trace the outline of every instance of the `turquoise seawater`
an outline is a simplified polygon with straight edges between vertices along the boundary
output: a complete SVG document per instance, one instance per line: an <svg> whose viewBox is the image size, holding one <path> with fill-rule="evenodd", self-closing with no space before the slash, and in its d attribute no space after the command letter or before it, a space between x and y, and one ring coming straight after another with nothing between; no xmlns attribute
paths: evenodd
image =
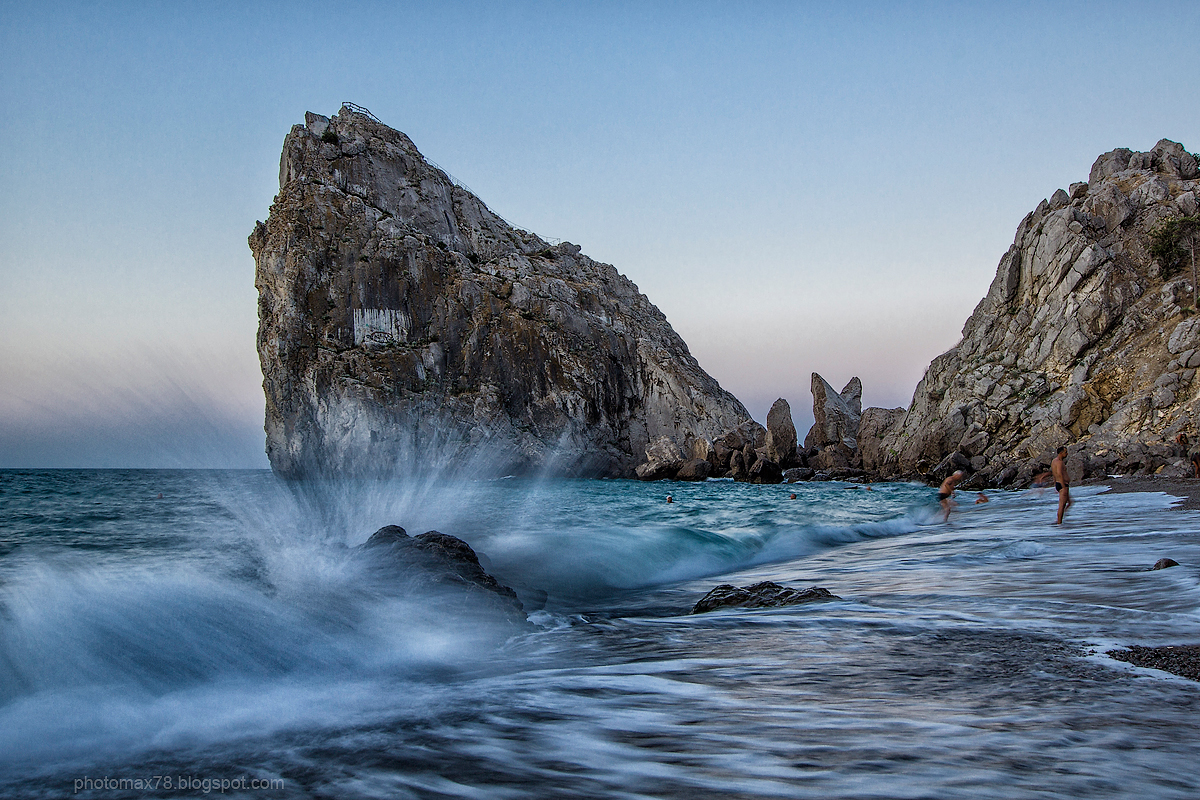
<svg viewBox="0 0 1200 800"><path fill-rule="evenodd" d="M284 483L265 471L0 471L0 797L184 797L216 793L248 797L685 797L955 798L1112 797L1194 798L1200 794L1200 683L1115 662L1103 651L1121 645L1200 643L1200 514L1174 509L1162 494L1108 495L1082 488L1063 528L1054 527L1054 493L995 493L986 505L964 492L949 525L942 524L933 489L911 484L755 486L730 482L542 481ZM368 570L353 548L387 523L454 534L471 543L490 572L519 591L530 625L513 625L464 599L405 576ZM688 614L694 602L719 582L745 585L762 580L830 589L840 600L787 608ZM1166 555L1183 566L1149 572Z"/></svg>

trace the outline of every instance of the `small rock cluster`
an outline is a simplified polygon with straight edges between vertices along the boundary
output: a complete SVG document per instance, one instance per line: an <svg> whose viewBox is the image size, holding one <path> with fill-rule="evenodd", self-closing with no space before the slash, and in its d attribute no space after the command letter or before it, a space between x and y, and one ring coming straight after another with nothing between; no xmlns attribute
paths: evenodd
<svg viewBox="0 0 1200 800"><path fill-rule="evenodd" d="M646 447L646 461L635 469L638 478L647 481L668 479L686 481L701 481L711 477L728 477L751 483L781 483L784 479L784 469L798 465L796 433L787 401L780 398L773 405L765 428L751 419L713 439L698 437L690 440L686 451L667 436L659 437Z"/></svg>
<svg viewBox="0 0 1200 800"><path fill-rule="evenodd" d="M665 436L655 440L646 448L646 461L637 468L636 475L643 480L672 480L693 481L724 477L751 483L775 483L832 479L870 480L873 476L862 468L863 459L859 444L860 431L868 431L867 448L877 441L876 430L896 419L904 409L861 409L862 382L856 376L838 393L815 371L812 378L814 424L800 447L788 402L782 398L776 400L768 413L766 428L751 420L713 440L701 437L692 440L686 452Z"/></svg>

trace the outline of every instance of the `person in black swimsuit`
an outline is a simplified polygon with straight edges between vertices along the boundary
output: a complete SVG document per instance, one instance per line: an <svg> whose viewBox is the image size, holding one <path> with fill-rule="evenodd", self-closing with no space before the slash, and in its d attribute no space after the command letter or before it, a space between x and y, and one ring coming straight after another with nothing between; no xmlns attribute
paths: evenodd
<svg viewBox="0 0 1200 800"><path fill-rule="evenodd" d="M947 522L953 505L952 496L957 486L963 479L965 474L962 470L958 470L946 478L942 483L939 489L938 500L944 512L943 522Z"/></svg>
<svg viewBox="0 0 1200 800"><path fill-rule="evenodd" d="M1069 490L1069 476L1065 464L1067 450L1066 446L1059 446L1055 457L1051 463L1051 471L1055 479L1055 488L1059 496L1057 519L1056 524L1062 524L1064 514L1066 510L1073 502L1070 497Z"/></svg>

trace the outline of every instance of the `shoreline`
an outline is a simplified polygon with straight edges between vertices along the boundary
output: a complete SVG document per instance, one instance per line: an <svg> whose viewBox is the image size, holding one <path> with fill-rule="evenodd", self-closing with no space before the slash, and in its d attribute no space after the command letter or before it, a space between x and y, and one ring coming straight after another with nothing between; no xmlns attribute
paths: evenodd
<svg viewBox="0 0 1200 800"><path fill-rule="evenodd" d="M1152 647L1131 645L1107 651L1106 656L1140 667L1158 670L1195 681L1200 682L1200 645L1191 644ZM1164 478L1153 476L1119 476L1086 481L1082 485L1100 485L1108 487L1103 493L1161 492L1182 498L1183 502L1175 504L1171 510L1200 509L1200 480L1193 478Z"/></svg>
<svg viewBox="0 0 1200 800"><path fill-rule="evenodd" d="M1182 498L1183 502L1174 505L1171 510L1200 510L1200 479L1190 478L1168 478L1153 476L1110 476L1100 479L1090 479L1078 485L1097 486L1107 486L1103 493L1161 492Z"/></svg>

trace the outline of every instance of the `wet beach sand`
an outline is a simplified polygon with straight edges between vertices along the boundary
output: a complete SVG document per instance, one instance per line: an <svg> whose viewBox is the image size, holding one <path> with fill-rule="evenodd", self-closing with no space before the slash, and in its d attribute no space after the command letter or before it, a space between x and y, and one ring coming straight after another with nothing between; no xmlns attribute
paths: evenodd
<svg viewBox="0 0 1200 800"><path fill-rule="evenodd" d="M1188 645L1153 647L1132 646L1125 650L1108 651L1108 655L1136 666L1161 670L1200 682L1200 645ZM1085 482L1092 485L1105 485L1109 487L1106 493L1161 492L1182 498L1182 502L1175 505L1174 510L1200 510L1200 479L1190 478L1161 478L1153 476L1119 476Z"/></svg>
<svg viewBox="0 0 1200 800"><path fill-rule="evenodd" d="M1085 481L1085 485L1106 485L1109 493L1152 492L1161 492L1182 498L1183 502L1176 504L1174 509L1200 510L1200 479L1190 478L1162 478L1154 476L1111 476L1101 479Z"/></svg>

